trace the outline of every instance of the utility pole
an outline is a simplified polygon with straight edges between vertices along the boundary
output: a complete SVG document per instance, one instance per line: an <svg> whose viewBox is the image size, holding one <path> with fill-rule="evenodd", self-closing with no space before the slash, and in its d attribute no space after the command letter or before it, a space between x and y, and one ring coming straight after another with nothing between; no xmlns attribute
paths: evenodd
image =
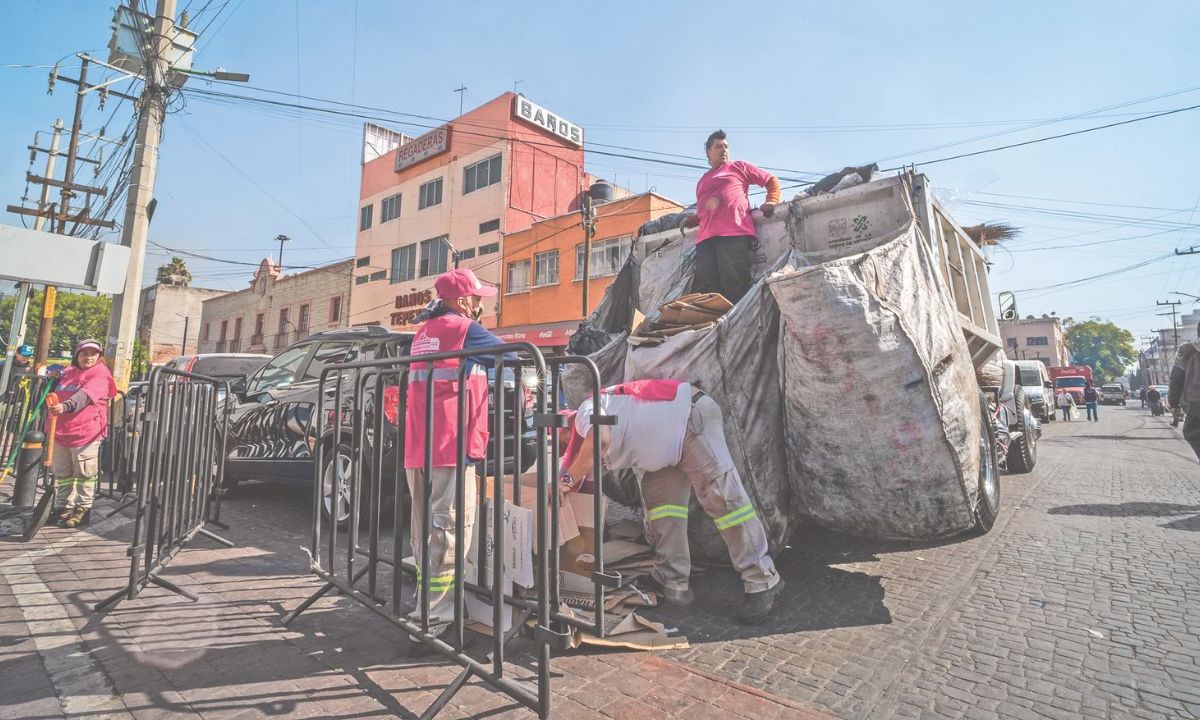
<svg viewBox="0 0 1200 720"><path fill-rule="evenodd" d="M282 263L284 242L290 241L290 237L280 234L275 237L275 240L279 242L280 246L278 257L278 262L281 273L282 273L283 265Z"/></svg>
<svg viewBox="0 0 1200 720"><path fill-rule="evenodd" d="M1164 316L1168 314L1172 317L1172 324L1175 350L1178 351L1179 345L1179 337L1177 321L1176 320L1177 308L1183 301L1156 301L1156 305L1161 306L1171 306L1171 312L1158 314Z"/></svg>
<svg viewBox="0 0 1200 720"><path fill-rule="evenodd" d="M585 190L582 194L582 202L580 211L582 216L582 225L585 236L583 266L582 293L582 317L585 321L589 315L589 295L592 241L595 233L595 209L592 203L592 199L589 191Z"/></svg>
<svg viewBox="0 0 1200 720"><path fill-rule="evenodd" d="M185 316L184 319L185 319L183 335L183 342L181 346L181 355L187 355L188 353L186 345L188 341L188 333L190 320L190 316Z"/></svg>
<svg viewBox="0 0 1200 720"><path fill-rule="evenodd" d="M17 287L17 295L9 335L9 341L5 353L4 369L0 371L0 393L7 389L11 369L16 351L24 344L27 315L29 302L33 289L32 284L27 282L18 282ZM44 173L44 178L53 178L63 126L62 119L56 119ZM48 213L50 185L43 182L34 223L34 230L43 230ZM36 158L38 143L38 133L35 133L31 154Z"/></svg>
<svg viewBox="0 0 1200 720"><path fill-rule="evenodd" d="M107 351L118 387L123 390L128 388L144 267L149 221L147 209L153 196L162 126L168 89L168 61L177 0L158 0L149 41L149 56L145 58L143 91L139 103L139 112L132 170L122 229L121 244L131 248L130 261L123 292L114 299L107 340Z"/></svg>

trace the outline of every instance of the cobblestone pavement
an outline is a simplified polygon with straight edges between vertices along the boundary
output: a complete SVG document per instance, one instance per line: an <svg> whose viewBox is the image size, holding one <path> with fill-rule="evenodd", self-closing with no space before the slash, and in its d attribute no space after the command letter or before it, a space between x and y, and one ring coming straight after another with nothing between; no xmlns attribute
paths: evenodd
<svg viewBox="0 0 1200 720"><path fill-rule="evenodd" d="M554 717L802 718L829 715L854 718L967 717L1200 717L1200 587L1196 566L1200 512L1197 459L1165 421L1134 407L1103 409L1100 423L1049 424L1034 474L1003 477L1004 508L991 534L919 546L873 543L812 531L797 538L778 563L789 584L779 613L765 626L745 629L727 621L739 601L739 584L729 569L713 568L694 580L699 602L688 614L664 609L650 615L688 634L691 648L667 653L585 652L554 658ZM131 526L125 515L95 523L87 534L48 528L35 544L0 543L0 718L201 716L207 718L416 716L456 674L446 663L403 657L396 630L356 603L330 595L285 629L278 618L318 587L302 551L311 508L305 490L251 483L236 490L226 508L232 551L199 539L173 562L165 576L201 595L193 604L156 588L102 616L88 606L121 585L129 569L124 553ZM440 718L532 716L480 684L471 684Z"/></svg>

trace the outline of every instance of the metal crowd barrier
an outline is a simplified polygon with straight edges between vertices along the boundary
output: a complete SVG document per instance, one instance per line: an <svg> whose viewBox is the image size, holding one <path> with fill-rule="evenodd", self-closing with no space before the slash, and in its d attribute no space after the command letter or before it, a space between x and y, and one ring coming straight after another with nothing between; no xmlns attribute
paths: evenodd
<svg viewBox="0 0 1200 720"><path fill-rule="evenodd" d="M605 591L621 586L620 574L605 572L602 546L603 508L598 481L595 494L596 570L592 577L596 600L594 621L584 621L560 610L558 473L560 464L558 434L568 425L551 400L558 397L561 370L571 365L586 365L594 394L600 393L599 372L590 359L575 356L546 359L534 345L521 342L480 349L427 354L331 366L322 370L315 426L314 516L309 551L312 571L326 583L282 619L286 625L335 587L402 630L413 640L464 668L421 717L432 718L473 675L544 718L550 713L550 650L570 648L573 626L603 637L605 633ZM430 624L429 594L420 592L421 577L429 580L430 533L424 533L416 569L403 564L410 520L401 501L408 489L404 463L405 413L411 364L457 359L457 427L466 426L468 358L485 358L495 371L490 409L493 531L490 580L487 571L485 478L476 473L475 549L463 547L467 457L465 433L458 432L455 475L453 619L445 633ZM505 519L509 505L504 488L511 482L512 504L521 505L521 439L526 421L522 372L535 372L533 422L537 439L534 586L528 594L504 593ZM536 691L505 673L505 646L525 628L533 618L532 638L536 648ZM480 658L469 653L465 629L467 592L492 605L490 650ZM432 514L431 475L434 437L446 429L435 426L432 411L435 384L432 380L425 387L424 502L411 510L422 514L422 527L429 529ZM385 550L381 512L384 483L390 484L395 499L390 553ZM515 400L510 428L505 428L505 371L514 371ZM337 500L340 493L348 494L349 516L339 530ZM333 455L328 518L323 510L329 453ZM476 552L477 582L469 582L465 574L467 555ZM379 571L391 569L390 597L380 595ZM508 632L501 632L511 606L521 611ZM601 467L599 436L591 443L596 467ZM506 439L513 443L511 471L506 472ZM615 417L596 415L594 424L613 424ZM523 352L524 360L504 359L503 353ZM346 489L338 487L345 470L349 472ZM414 594L415 609L406 601Z"/></svg>
<svg viewBox="0 0 1200 720"><path fill-rule="evenodd" d="M110 499L120 501L119 505L105 516L112 517L136 503L137 499L134 491L137 475L137 452L141 426L140 419L145 410L145 395L135 396L132 408L127 405L131 401L127 393L121 392L109 403L108 435L101 447L100 479L101 493Z"/></svg>
<svg viewBox="0 0 1200 720"><path fill-rule="evenodd" d="M46 376L27 375L19 379L13 386L12 392L3 395L4 400L0 409L0 472L8 472L14 468L25 434L32 430L42 430L44 426L46 396L52 389L58 378Z"/></svg>
<svg viewBox="0 0 1200 720"><path fill-rule="evenodd" d="M127 586L94 606L99 613L125 599L133 600L148 583L160 586L195 601L198 597L160 576L165 567L198 533L230 547L234 544L206 529L208 523L227 528L219 520L230 397L226 381L161 367L152 370L144 410L134 416L130 437L137 437L130 451L136 459L136 514L133 536L129 549L130 571ZM223 401L218 399L221 387L225 390Z"/></svg>

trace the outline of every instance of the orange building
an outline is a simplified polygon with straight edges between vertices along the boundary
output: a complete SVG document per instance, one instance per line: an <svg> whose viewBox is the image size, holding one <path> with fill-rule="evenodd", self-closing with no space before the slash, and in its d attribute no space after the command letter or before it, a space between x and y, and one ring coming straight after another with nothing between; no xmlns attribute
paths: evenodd
<svg viewBox="0 0 1200 720"><path fill-rule="evenodd" d="M412 319L431 297L434 279L457 262L475 272L483 282L498 285L501 279L503 233L526 229L532 222L576 209L588 178L584 172L583 129L523 96L506 93L419 137L412 138L369 123L365 129L349 325L376 324L399 330L413 330ZM487 327L496 327L496 302L487 300L482 321Z"/></svg>
<svg viewBox="0 0 1200 720"><path fill-rule="evenodd" d="M546 348L563 348L585 315L582 305L584 243L585 239L580 212L571 212L536 222L525 230L505 235L498 336L508 341L525 340ZM588 314L595 309L627 258L640 226L645 222L683 209L681 205L652 192L620 198L596 207L595 235L592 243L588 305Z"/></svg>

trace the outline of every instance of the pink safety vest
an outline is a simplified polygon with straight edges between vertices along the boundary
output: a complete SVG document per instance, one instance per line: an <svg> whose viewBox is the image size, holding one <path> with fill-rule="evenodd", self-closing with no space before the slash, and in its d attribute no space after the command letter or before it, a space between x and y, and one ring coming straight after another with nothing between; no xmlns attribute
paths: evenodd
<svg viewBox="0 0 1200 720"><path fill-rule="evenodd" d="M427 363L414 363L410 365L405 428L405 468L424 468L426 431L425 418L427 383L433 381L433 467L455 467L457 462L458 426L459 359L445 359ZM474 363L466 376L466 454L468 461L484 459L489 437L488 424L488 386L486 373L480 365ZM454 313L433 318L424 323L414 338L410 353L416 355L462 350L472 320Z"/></svg>

